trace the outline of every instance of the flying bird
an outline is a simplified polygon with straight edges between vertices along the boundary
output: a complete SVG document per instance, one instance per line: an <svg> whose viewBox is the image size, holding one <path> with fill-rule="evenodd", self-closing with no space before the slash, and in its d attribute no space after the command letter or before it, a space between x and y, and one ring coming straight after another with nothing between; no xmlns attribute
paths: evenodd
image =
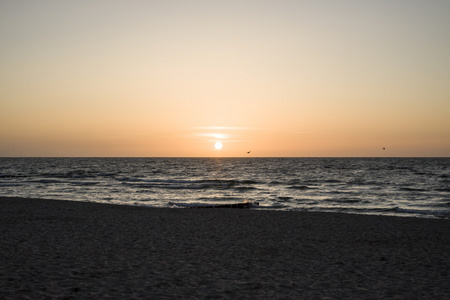
<svg viewBox="0 0 450 300"><path fill-rule="evenodd" d="M383 146L383 150L386 150L385 146L384 148Z"/></svg>
<svg viewBox="0 0 450 300"><path fill-rule="evenodd" d="M248 151L247 154L250 154L251 152L252 151Z"/></svg>

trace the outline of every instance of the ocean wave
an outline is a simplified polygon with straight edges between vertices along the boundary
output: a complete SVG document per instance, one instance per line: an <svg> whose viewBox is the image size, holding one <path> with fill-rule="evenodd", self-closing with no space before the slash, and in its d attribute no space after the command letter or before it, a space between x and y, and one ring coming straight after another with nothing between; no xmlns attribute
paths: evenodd
<svg viewBox="0 0 450 300"><path fill-rule="evenodd" d="M254 185L258 183L256 181L248 180L208 180L210 179L202 180L188 180L166 179L152 179L130 178L120 178L119 181L122 181L122 184L144 188L152 188L175 189L227 189L246 190L257 189L251 185Z"/></svg>
<svg viewBox="0 0 450 300"><path fill-rule="evenodd" d="M72 182L70 183L71 185L86 186L98 185L99 183L100 182L86 181L79 181L77 182Z"/></svg>
<svg viewBox="0 0 450 300"><path fill-rule="evenodd" d="M359 193L353 190L330 190L326 192L327 194L340 195L354 195Z"/></svg>
<svg viewBox="0 0 450 300"><path fill-rule="evenodd" d="M315 189L315 188L304 185L291 185L293 186L289 186L288 189L302 190Z"/></svg>
<svg viewBox="0 0 450 300"><path fill-rule="evenodd" d="M256 187L248 186L240 186L232 188L235 190L242 191L240 192L244 191L253 190L257 190L257 188Z"/></svg>
<svg viewBox="0 0 450 300"><path fill-rule="evenodd" d="M70 170L72 171L51 172L46 172L38 174L33 175L35 176L39 176L53 178L62 178L66 179L83 178L90 178L97 177L99 176L99 172L94 171L90 170L86 171L87 170Z"/></svg>
<svg viewBox="0 0 450 300"><path fill-rule="evenodd" d="M56 184L62 184L81 185L83 186L88 185L95 185L99 183L100 182L86 181L81 181L83 180L78 181L74 181L68 178L68 180L67 181L54 179L39 179L27 181L28 183L37 184L45 184L49 185Z"/></svg>
<svg viewBox="0 0 450 300"><path fill-rule="evenodd" d="M401 191L414 192L426 192L430 190L419 188L414 188L406 187L402 187L398 189Z"/></svg>
<svg viewBox="0 0 450 300"><path fill-rule="evenodd" d="M25 184L19 183L0 183L0 187L11 187L22 186Z"/></svg>
<svg viewBox="0 0 450 300"><path fill-rule="evenodd" d="M18 178L22 178L27 177L26 175L18 174L0 174L0 179L7 179Z"/></svg>
<svg viewBox="0 0 450 300"><path fill-rule="evenodd" d="M449 210L450 206L450 201L448 202L442 203L434 205L434 207L439 207L448 208Z"/></svg>
<svg viewBox="0 0 450 300"><path fill-rule="evenodd" d="M413 209L396 207L392 209L392 210L399 213L409 214L426 215L440 217L450 217L450 210L429 210Z"/></svg>
<svg viewBox="0 0 450 300"><path fill-rule="evenodd" d="M287 205L277 202L273 202L271 203L260 203L259 207L257 208L270 209L284 209L291 208L289 207L291 206Z"/></svg>
<svg viewBox="0 0 450 300"><path fill-rule="evenodd" d="M282 202L286 201L290 201L294 198L293 197L287 196L280 196L276 199L278 199L278 201L284 201Z"/></svg>
<svg viewBox="0 0 450 300"><path fill-rule="evenodd" d="M40 179L38 180L33 180L28 182L35 183L52 184L64 183L62 182L64 181L52 179Z"/></svg>
<svg viewBox="0 0 450 300"><path fill-rule="evenodd" d="M269 184L272 185L279 185L284 184L284 183L280 181L274 180L275 181L270 181Z"/></svg>
<svg viewBox="0 0 450 300"><path fill-rule="evenodd" d="M217 197L215 197L201 197L197 198L198 201L205 202L242 202L246 200L238 197L216 196Z"/></svg>
<svg viewBox="0 0 450 300"><path fill-rule="evenodd" d="M346 184L352 185L369 186L379 186L380 184L379 182L375 181L356 180L352 180L354 181L350 181Z"/></svg>
<svg viewBox="0 0 450 300"><path fill-rule="evenodd" d="M341 199L337 198L327 198L329 199L325 199L322 201L327 202L341 203L359 203L363 201L361 199L353 198L354 199L348 198Z"/></svg>

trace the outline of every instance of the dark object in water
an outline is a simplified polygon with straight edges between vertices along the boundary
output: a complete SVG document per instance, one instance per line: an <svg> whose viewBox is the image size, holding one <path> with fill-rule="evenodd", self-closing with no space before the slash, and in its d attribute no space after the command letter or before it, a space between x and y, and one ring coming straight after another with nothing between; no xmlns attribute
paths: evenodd
<svg viewBox="0 0 450 300"><path fill-rule="evenodd" d="M177 203L169 202L169 205L180 206L178 207L198 208L246 208L250 208L259 206L259 202L254 202L247 201L239 203L221 204L195 204L181 203Z"/></svg>
<svg viewBox="0 0 450 300"><path fill-rule="evenodd" d="M197 208L249 208L257 206L259 206L259 202L242 202L242 203L224 204L213 205L194 207Z"/></svg>

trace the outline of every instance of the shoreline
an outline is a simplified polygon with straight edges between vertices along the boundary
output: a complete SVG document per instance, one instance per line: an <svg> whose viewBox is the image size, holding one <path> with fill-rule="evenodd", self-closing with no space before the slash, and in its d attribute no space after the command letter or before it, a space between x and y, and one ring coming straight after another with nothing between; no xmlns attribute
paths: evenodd
<svg viewBox="0 0 450 300"><path fill-rule="evenodd" d="M307 299L328 298L332 299L431 298L450 299L450 220L421 218L317 212L275 211L219 208L211 209L173 209L59 200L0 197L1 217L1 248L3 264L0 268L0 297L7 299L22 297L39 298L66 298L87 299L111 297L116 298L188 298L257 299L290 298Z"/></svg>

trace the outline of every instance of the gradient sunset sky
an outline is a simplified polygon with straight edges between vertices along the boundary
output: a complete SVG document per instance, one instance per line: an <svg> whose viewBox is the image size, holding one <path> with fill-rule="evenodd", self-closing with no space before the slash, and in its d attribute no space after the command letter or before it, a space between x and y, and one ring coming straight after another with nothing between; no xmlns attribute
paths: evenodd
<svg viewBox="0 0 450 300"><path fill-rule="evenodd" d="M169 1L47 1L1 0L0 8L0 156L183 156L249 156L285 156L299 157L324 156L450 156L450 0L310 1L232 1ZM213 147L219 140L224 147L220 150Z"/></svg>

